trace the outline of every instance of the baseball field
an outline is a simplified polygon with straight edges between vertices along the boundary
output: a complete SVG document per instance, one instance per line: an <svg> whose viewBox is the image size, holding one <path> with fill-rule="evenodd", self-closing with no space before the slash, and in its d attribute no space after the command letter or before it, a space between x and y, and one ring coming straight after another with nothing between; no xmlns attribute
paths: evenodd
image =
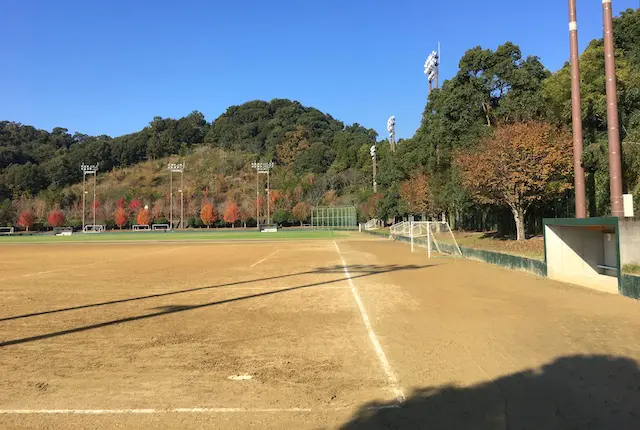
<svg viewBox="0 0 640 430"><path fill-rule="evenodd" d="M309 232L271 236L251 233L221 236L184 237L161 233L121 235L77 235L61 238L1 238L0 250L0 428L309 428L584 429L640 429L640 302L471 261L449 258L428 258L424 252L411 253L408 245L354 233Z"/></svg>

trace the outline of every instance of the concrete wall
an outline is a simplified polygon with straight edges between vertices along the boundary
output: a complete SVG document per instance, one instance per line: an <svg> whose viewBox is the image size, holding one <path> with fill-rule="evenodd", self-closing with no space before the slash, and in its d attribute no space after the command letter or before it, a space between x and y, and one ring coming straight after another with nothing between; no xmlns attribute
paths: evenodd
<svg viewBox="0 0 640 430"><path fill-rule="evenodd" d="M585 286L606 292L618 294L618 282L617 275L617 271L605 275L601 273L608 273L596 266L605 264L605 247L610 251L606 253L609 260L611 251L612 244L615 250L615 238L602 233L599 229L591 230L587 228L555 225L546 225L545 230L545 247L547 267L547 276L552 279Z"/></svg>
<svg viewBox="0 0 640 430"><path fill-rule="evenodd" d="M621 265L623 266L627 264L640 264L640 220L630 220L620 219L619 222L620 244L620 257Z"/></svg>

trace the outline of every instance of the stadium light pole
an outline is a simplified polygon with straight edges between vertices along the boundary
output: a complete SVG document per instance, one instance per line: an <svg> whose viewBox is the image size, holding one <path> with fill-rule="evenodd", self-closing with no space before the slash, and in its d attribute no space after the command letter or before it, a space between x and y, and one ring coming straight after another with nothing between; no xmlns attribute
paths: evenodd
<svg viewBox="0 0 640 430"><path fill-rule="evenodd" d="M259 215L259 174L266 174L267 178L267 186L266 190L267 200L267 225L270 224L270 201L270 170L276 165L272 162L252 162L251 166L256 170L256 200L257 224L258 230L260 226Z"/></svg>
<svg viewBox="0 0 640 430"><path fill-rule="evenodd" d="M376 168L377 170L376 161L376 148L374 144L370 149L370 153L372 158L373 172L373 189L374 193L377 193L377 183L376 179L377 173Z"/></svg>
<svg viewBox="0 0 640 430"><path fill-rule="evenodd" d="M180 221L180 229L184 229L183 218L183 205L184 201L183 186L183 175L185 167L185 163L168 163L168 169L170 172L170 229L173 229L173 173L180 173L181 177L181 183L179 191L181 198Z"/></svg>
<svg viewBox="0 0 640 430"><path fill-rule="evenodd" d="M438 88L439 66L440 62L439 45L438 46L438 52L433 50L427 59L424 64L424 74L428 77L429 85L429 93L433 88L433 84L435 80L435 88Z"/></svg>
<svg viewBox="0 0 640 430"><path fill-rule="evenodd" d="M389 139L391 150L391 152L395 152L396 147L395 136L395 116L392 116L388 119L387 124L387 129L389 133Z"/></svg>
<svg viewBox="0 0 640 430"><path fill-rule="evenodd" d="M584 168L582 165L583 139L581 101L579 56L576 5L576 0L568 0L569 12L570 49L571 69L572 116L573 134L573 156L576 218L587 218L586 206L585 173Z"/></svg>
<svg viewBox="0 0 640 430"><path fill-rule="evenodd" d="M83 206L82 225L83 233L85 230L86 198L87 191L86 190L86 174L94 174L93 200L93 224L95 227L96 217L96 194L97 172L99 167L98 163L91 165L83 163L81 165L81 170L83 173Z"/></svg>
<svg viewBox="0 0 640 430"><path fill-rule="evenodd" d="M603 14L605 67L606 79L606 96L607 108L608 142L610 180L610 190L611 212L612 216L624 218L624 210L622 192L622 178L620 138L617 99L617 87L615 65L615 56L613 34L613 17L611 0L602 0Z"/></svg>

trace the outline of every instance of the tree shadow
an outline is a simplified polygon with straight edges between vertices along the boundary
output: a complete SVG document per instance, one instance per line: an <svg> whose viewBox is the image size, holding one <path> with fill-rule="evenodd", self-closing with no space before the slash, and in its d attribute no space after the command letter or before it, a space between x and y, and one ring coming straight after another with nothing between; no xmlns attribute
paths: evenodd
<svg viewBox="0 0 640 430"><path fill-rule="evenodd" d="M289 292L292 291L343 282L347 280L345 269L352 273L360 273L356 276L351 275L351 280L380 274L406 270L414 270L428 268L436 265L388 265L384 266L370 265L356 265L352 266L330 266L299 273L232 283L215 286L202 287L154 295L80 306L35 314L30 316L105 305L185 293L246 283L281 278L303 274L327 274L335 273L342 276L328 280L304 284L291 287L279 288L263 292L220 300L193 305L171 305L155 308L156 312L111 320L93 324L22 338L0 342L0 348L8 346L20 344L57 337L141 320L224 304Z"/></svg>
<svg viewBox="0 0 640 430"><path fill-rule="evenodd" d="M640 368L634 359L601 355L591 356L576 355L559 358L539 369L523 371L470 387L458 387L454 385L420 388L411 393L403 404L374 402L362 406L352 419L341 428L346 430L363 429L433 429L463 430L526 429L568 429L640 430Z"/></svg>

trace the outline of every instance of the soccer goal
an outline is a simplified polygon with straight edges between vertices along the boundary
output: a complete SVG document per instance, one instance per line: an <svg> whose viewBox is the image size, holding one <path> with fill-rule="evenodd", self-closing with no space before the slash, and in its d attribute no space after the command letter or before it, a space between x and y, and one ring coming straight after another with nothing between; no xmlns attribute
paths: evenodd
<svg viewBox="0 0 640 430"><path fill-rule="evenodd" d="M407 231L411 241L411 251L414 252L418 247L426 248L429 259L431 256L432 252L436 252L455 256L462 256L462 252L448 223L444 221L407 221L402 227L402 235L407 236Z"/></svg>
<svg viewBox="0 0 640 430"><path fill-rule="evenodd" d="M373 218L364 224L365 231L372 231L380 229L383 225L383 223L381 220Z"/></svg>
<svg viewBox="0 0 640 430"><path fill-rule="evenodd" d="M89 224L84 226L84 233L101 233L105 231L106 231L106 229L104 225L93 225Z"/></svg>
<svg viewBox="0 0 640 430"><path fill-rule="evenodd" d="M71 236L73 233L73 228L71 227L55 227L53 230L54 235L57 236Z"/></svg>
<svg viewBox="0 0 640 430"><path fill-rule="evenodd" d="M14 233L14 228L12 227L0 227L0 235L10 235Z"/></svg>
<svg viewBox="0 0 640 430"><path fill-rule="evenodd" d="M168 224L152 224L152 230L155 231L164 231L166 232L170 230L170 225Z"/></svg>
<svg viewBox="0 0 640 430"><path fill-rule="evenodd" d="M132 228L133 231L151 231L151 227L148 225L133 225Z"/></svg>

